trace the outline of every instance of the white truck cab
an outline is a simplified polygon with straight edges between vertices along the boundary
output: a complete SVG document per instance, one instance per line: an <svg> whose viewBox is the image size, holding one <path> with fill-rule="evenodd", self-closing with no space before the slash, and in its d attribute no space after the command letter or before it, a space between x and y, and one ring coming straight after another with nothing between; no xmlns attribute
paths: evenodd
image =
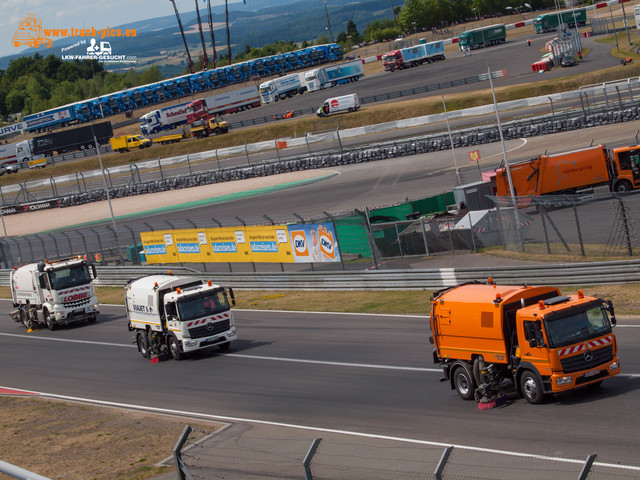
<svg viewBox="0 0 640 480"><path fill-rule="evenodd" d="M328 116L332 114L344 112L352 112L356 110L360 107L360 102L357 94L352 94L348 95L326 99L317 111L317 115L320 117Z"/></svg>
<svg viewBox="0 0 640 480"><path fill-rule="evenodd" d="M230 342L237 339L237 333L229 300L235 305L233 291L212 283L189 277L168 275L152 275L131 281L125 286L125 300L129 331L136 331L136 342L139 351L144 358L157 359L161 354L168 353L174 360L181 360L187 353L215 346L224 351L229 348Z"/></svg>
<svg viewBox="0 0 640 480"><path fill-rule="evenodd" d="M13 306L19 309L10 313L15 322L21 322L30 330L37 323L44 323L49 329L54 330L60 326L82 321L94 322L99 312L99 306L92 281L97 275L94 265L90 264L83 257L79 256L57 261L34 263L24 265L11 271L10 276L10 283Z"/></svg>

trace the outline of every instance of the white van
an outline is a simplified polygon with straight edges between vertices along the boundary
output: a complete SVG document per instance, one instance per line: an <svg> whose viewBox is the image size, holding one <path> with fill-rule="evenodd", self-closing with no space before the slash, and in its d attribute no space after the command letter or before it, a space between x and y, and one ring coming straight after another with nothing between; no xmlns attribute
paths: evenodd
<svg viewBox="0 0 640 480"><path fill-rule="evenodd" d="M336 113L347 111L352 112L356 110L361 106L357 94L346 95L338 97L330 98L324 101L322 105L318 109L316 114L320 117L327 116Z"/></svg>

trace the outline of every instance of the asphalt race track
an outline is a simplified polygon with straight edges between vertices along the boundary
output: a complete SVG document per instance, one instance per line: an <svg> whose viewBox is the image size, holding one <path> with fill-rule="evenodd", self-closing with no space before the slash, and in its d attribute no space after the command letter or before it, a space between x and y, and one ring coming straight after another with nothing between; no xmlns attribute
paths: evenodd
<svg viewBox="0 0 640 480"><path fill-rule="evenodd" d="M475 402L465 402L440 381L441 373L432 363L427 317L236 311L239 338L228 354L200 353L181 362L166 360L154 365L140 356L127 329L123 307L103 306L99 322L51 332L45 329L28 334L19 323L0 322L0 346L5 363L1 385L70 396L185 411L402 437L534 454L584 459L589 454L598 452L598 461L639 465L637 435L640 425L636 412L640 397L640 355L635 347L640 341L640 321L626 320L616 329L623 374L606 381L599 390L569 393L542 405L530 405L523 399L515 399L503 408L480 412ZM0 313L5 319L11 303L1 301Z"/></svg>

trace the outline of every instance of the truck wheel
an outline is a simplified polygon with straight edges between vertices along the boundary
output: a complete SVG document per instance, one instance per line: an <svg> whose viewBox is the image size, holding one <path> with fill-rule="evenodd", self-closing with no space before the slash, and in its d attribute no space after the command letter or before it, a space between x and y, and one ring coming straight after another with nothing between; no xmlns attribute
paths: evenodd
<svg viewBox="0 0 640 480"><path fill-rule="evenodd" d="M170 355L174 360L178 361L182 360L183 356L183 354L180 350L179 344L178 343L175 337L171 336L168 339L168 347Z"/></svg>
<svg viewBox="0 0 640 480"><path fill-rule="evenodd" d="M348 110L348 112L354 112L354 108L353 107L349 107Z"/></svg>
<svg viewBox="0 0 640 480"><path fill-rule="evenodd" d="M465 400L470 400L474 398L475 390L475 382L471 374L467 369L460 365L453 373L453 382L457 392L460 397Z"/></svg>
<svg viewBox="0 0 640 480"><path fill-rule="evenodd" d="M145 334L139 332L136 337L136 341L137 345L139 351L143 357L144 358L148 358L149 356L148 346L148 342Z"/></svg>
<svg viewBox="0 0 640 480"><path fill-rule="evenodd" d="M521 376L520 381L521 392L527 401L532 404L540 404L543 400L543 396L542 385L536 374L529 370L525 370Z"/></svg>
<svg viewBox="0 0 640 480"><path fill-rule="evenodd" d="M57 325L56 324L51 316L50 312L49 312L45 310L43 313L45 323L48 329L52 331L57 329Z"/></svg>
<svg viewBox="0 0 640 480"><path fill-rule="evenodd" d="M632 190L632 186L630 182L627 180L620 180L615 184L614 189L614 191L620 193L627 192Z"/></svg>
<svg viewBox="0 0 640 480"><path fill-rule="evenodd" d="M230 342L226 342L219 345L218 346L219 350L224 352L225 351L229 350L230 346Z"/></svg>
<svg viewBox="0 0 640 480"><path fill-rule="evenodd" d="M214 134L216 135L220 135L222 133L222 129L218 127L217 126L214 130Z"/></svg>

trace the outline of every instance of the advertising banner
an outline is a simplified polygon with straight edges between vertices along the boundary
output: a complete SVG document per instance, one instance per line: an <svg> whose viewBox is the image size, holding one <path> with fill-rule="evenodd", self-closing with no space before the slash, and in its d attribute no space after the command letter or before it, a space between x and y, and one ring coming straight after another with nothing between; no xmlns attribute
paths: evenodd
<svg viewBox="0 0 640 480"><path fill-rule="evenodd" d="M172 263L225 263L229 262L284 263L340 262L340 258L337 248L336 235L332 223L256 226L173 230L149 232L141 232L141 238L147 262L151 264Z"/></svg>
<svg viewBox="0 0 640 480"><path fill-rule="evenodd" d="M146 259L149 264L174 263L180 262L175 244L173 240L173 232L169 230L164 231L141 232L141 240L143 244Z"/></svg>
<svg viewBox="0 0 640 480"><path fill-rule="evenodd" d="M339 262L340 258L337 246L337 239L332 222L327 222L318 224L300 224L288 226L295 263Z"/></svg>

